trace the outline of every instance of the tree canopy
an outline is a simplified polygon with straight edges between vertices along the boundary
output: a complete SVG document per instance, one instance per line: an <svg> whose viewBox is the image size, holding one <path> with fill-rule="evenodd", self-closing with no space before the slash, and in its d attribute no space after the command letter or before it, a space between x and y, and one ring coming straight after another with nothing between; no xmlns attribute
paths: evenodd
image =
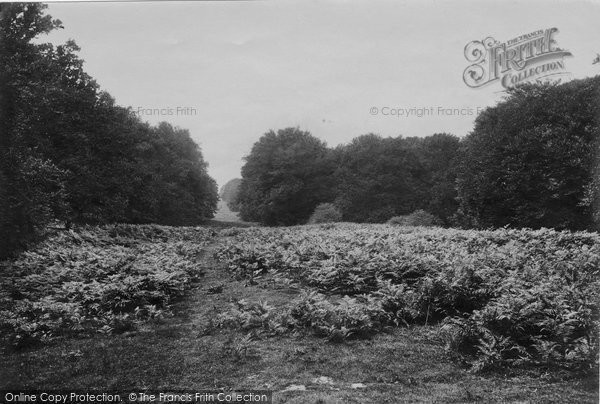
<svg viewBox="0 0 600 404"><path fill-rule="evenodd" d="M477 118L474 130L464 139L461 150L462 159L458 184L461 209L481 226L488 227L510 226L517 227L551 227L561 229L584 229L592 227L594 212L594 204L598 197L598 183L594 171L599 156L600 138L600 76L588 79L576 80L562 85L550 84L525 85L509 91L508 97L496 106L485 110Z"/></svg>
<svg viewBox="0 0 600 404"><path fill-rule="evenodd" d="M337 155L335 176L336 190L336 203L343 213L345 220L363 222L383 222L394 216L408 214L418 209L424 209L447 221L454 213L456 208L454 184L455 180L454 165L459 142L457 137L447 134L437 134L423 138L404 138L400 136L395 138L385 138L372 134L356 137L350 144L336 148Z"/></svg>
<svg viewBox="0 0 600 404"><path fill-rule="evenodd" d="M238 200L241 218L247 221L255 221L270 225L288 225L304 223L327 192L325 181L328 150L324 142L308 133L296 128L287 128L276 132L270 131L262 136L254 145L250 153L245 159L245 164L242 169L242 180L239 191Z"/></svg>
<svg viewBox="0 0 600 404"><path fill-rule="evenodd" d="M304 223L316 206L322 203L334 203L345 221L370 222L383 222L394 216L407 214L419 209L426 209L447 222L456 211L455 171L454 167L459 141L457 137L446 134L438 134L425 138L386 138L373 134L359 136L348 144L331 149L308 133L291 127L277 133L269 132L255 144L243 168L238 202L241 206L242 218L267 224L289 224Z"/></svg>
<svg viewBox="0 0 600 404"><path fill-rule="evenodd" d="M128 109L117 105L83 69L83 61L78 55L79 48L73 40L59 46L33 42L35 38L61 27L61 22L45 14L45 5L37 3L0 3L0 123L2 132L0 147L0 257L23 246L40 235L48 224L58 219L67 223L152 222L167 224L194 224L213 215L216 209L217 197L216 183L208 176L206 163L199 148L193 141L188 132L165 123L153 127L143 122Z"/></svg>
<svg viewBox="0 0 600 404"><path fill-rule="evenodd" d="M331 149L307 132L292 128L266 134L254 146L242 170L242 180L238 197L243 218L271 225L303 223L319 203L333 203L345 221L364 222L383 222L395 216L403 216L420 209L439 218L443 224L461 227L518 227L570 229L599 229L600 217L600 76L561 84L527 84L511 89L503 101L485 110L477 117L474 130L463 139L443 132L422 138L382 137L373 133L359 136L347 144Z"/></svg>

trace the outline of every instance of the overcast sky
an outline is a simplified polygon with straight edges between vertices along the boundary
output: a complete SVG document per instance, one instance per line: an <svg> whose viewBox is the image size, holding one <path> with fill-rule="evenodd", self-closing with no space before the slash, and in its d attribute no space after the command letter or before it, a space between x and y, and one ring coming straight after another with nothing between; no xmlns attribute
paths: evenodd
<svg viewBox="0 0 600 404"><path fill-rule="evenodd" d="M466 86L461 76L469 64L464 55L465 44L491 36L501 42L541 29L557 27L560 31L554 36L558 46L574 54L564 62L571 78L582 78L600 74L600 64L591 64L600 49L600 2L554 1L365 1L134 2L124 3L52 3L47 12L62 21L65 28L46 37L50 41L59 44L72 37L80 47L86 71L123 106L131 106L134 110L163 109L163 115L144 113L142 117L152 123L167 121L186 129L201 146L211 174L221 186L229 179L240 176L240 168L253 143L268 130L299 126L333 146L347 142L359 135L371 132L387 136L427 136L441 131L463 136L471 130L477 109L492 105L503 98L502 86L498 83L476 89ZM434 112L421 116L399 117L381 114L394 108L433 108ZM444 114L440 109L463 108L464 114Z"/></svg>

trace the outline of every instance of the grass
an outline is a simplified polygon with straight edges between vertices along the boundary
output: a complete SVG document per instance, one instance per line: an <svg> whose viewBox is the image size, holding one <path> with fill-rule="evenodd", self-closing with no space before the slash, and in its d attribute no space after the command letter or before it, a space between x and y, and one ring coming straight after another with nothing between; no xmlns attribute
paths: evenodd
<svg viewBox="0 0 600 404"><path fill-rule="evenodd" d="M233 302L243 299L253 302L266 301L277 310L285 307L301 293L299 289L265 275L252 281L232 279L223 266L212 257L224 236L217 236L214 242L206 247L197 264L207 269L201 281L187 295L185 299L174 304L172 316L146 324L134 332L111 336L99 335L83 339L60 339L45 346L1 354L0 389L50 389L151 390L245 389L272 389L276 403L384 403L413 402L521 402L525 401L589 403L598 402L597 378L593 376L583 378L565 371L520 370L507 373L474 374L449 357L437 332L438 327L431 325L392 329L368 339L335 343L304 334L288 334L269 337L259 336L248 338L248 332L239 329L215 326L214 321L218 315L229 311ZM287 391L291 385L303 385L306 391Z"/></svg>
<svg viewBox="0 0 600 404"><path fill-rule="evenodd" d="M218 203L218 209L215 215L215 220L227 222L242 222L239 218L239 214L230 210L225 201L221 200Z"/></svg>

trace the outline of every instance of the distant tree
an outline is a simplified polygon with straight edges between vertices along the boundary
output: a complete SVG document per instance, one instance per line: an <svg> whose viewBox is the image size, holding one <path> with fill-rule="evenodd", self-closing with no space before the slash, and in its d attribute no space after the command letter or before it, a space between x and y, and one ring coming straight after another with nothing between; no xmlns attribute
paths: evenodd
<svg viewBox="0 0 600 404"><path fill-rule="evenodd" d="M584 229L593 227L594 207L597 202L597 181L594 171L600 145L600 76L559 85L546 84L526 85L510 90L508 98L497 106L489 108L477 117L474 131L467 136L462 145L458 189L462 213L476 220L481 226L550 227L561 229Z"/></svg>
<svg viewBox="0 0 600 404"><path fill-rule="evenodd" d="M227 201L233 200L238 191L239 186L241 182L241 178L235 178L230 180L222 186L219 192L219 195L222 200Z"/></svg>
<svg viewBox="0 0 600 404"><path fill-rule="evenodd" d="M238 197L239 189L242 179L240 178L236 178L229 181L221 187L219 195L222 200L225 201L229 209L233 212L239 212L240 209L238 201Z"/></svg>
<svg viewBox="0 0 600 404"><path fill-rule="evenodd" d="M374 134L367 134L354 139L350 144L338 147L335 152L337 168L335 175L336 183L336 204L342 212L344 220L360 222L383 222L396 215L408 214L417 208L425 196L419 184L423 175L423 166L419 159L417 151L411 145L412 141L401 138L383 138Z"/></svg>
<svg viewBox="0 0 600 404"><path fill-rule="evenodd" d="M262 136L254 145L242 169L242 180L239 190L238 201L242 220L258 222L269 225L289 225L305 223L318 203L325 201L330 191L326 181L330 174L328 164L328 151L325 143L310 134L297 128L287 128L276 132L271 131Z"/></svg>

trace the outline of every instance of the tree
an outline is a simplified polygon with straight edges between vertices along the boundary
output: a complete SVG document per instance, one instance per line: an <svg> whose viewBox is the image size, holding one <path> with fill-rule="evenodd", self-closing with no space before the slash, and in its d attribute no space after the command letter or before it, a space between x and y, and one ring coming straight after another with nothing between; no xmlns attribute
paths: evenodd
<svg viewBox="0 0 600 404"><path fill-rule="evenodd" d="M28 103L27 90L32 90L32 86L26 86L31 75L38 72L33 66L46 46L33 44L31 40L54 29L61 27L61 22L43 14L46 5L21 3L0 3L0 258L6 257L13 251L24 247L29 242L41 236L45 226L65 211L64 172L49 160L40 155L33 144L27 142L30 123L24 110Z"/></svg>
<svg viewBox="0 0 600 404"><path fill-rule="evenodd" d="M420 153L420 159L424 167L425 175L423 186L425 187L427 195L426 202L420 207L423 209L442 219L445 224L450 224L451 220L458 208L458 204L456 186L456 180L457 172L456 168L460 144L460 139L454 135L442 133L426 137L421 140Z"/></svg>
<svg viewBox="0 0 600 404"><path fill-rule="evenodd" d="M236 178L229 181L223 185L220 191L219 195L222 200L226 202L229 209L234 212L239 212L240 207L238 201L239 188L242 181L242 178Z"/></svg>
<svg viewBox="0 0 600 404"><path fill-rule="evenodd" d="M150 186L147 191L153 193L157 197L155 222L173 225L188 225L197 224L214 215L218 200L218 192L216 182L208 175L207 170L208 165L204 160L199 147L191 138L187 130L176 128L165 122L161 122L157 128L153 128L151 140L153 149L151 153L151 158L144 159L145 165L142 171L153 174L153 179L149 179Z"/></svg>
<svg viewBox="0 0 600 404"><path fill-rule="evenodd" d="M110 95L101 91L97 83L83 70L83 61L78 55L79 48L73 40L58 46L34 43L33 39L61 26L60 22L44 14L45 4L9 3L0 5L0 186L0 258L40 237L48 224L56 220L72 223L109 223L114 222L180 224L195 224L214 215L218 198L216 184L207 174L207 165L198 146L192 140L188 132L163 123L156 128L144 123L128 109L118 106Z"/></svg>
<svg viewBox="0 0 600 404"><path fill-rule="evenodd" d="M245 159L238 198L241 218L247 221L255 221L270 225L291 225L305 222L318 204L327 198L328 190L326 180L328 176L328 151L325 143L310 134L297 128L287 128L276 132L270 131L264 135L254 144L250 153Z"/></svg>
<svg viewBox="0 0 600 404"><path fill-rule="evenodd" d="M393 138L383 138L374 134L367 134L354 139L350 144L336 148L336 161L337 169L335 173L336 185L336 194L335 203L342 212L344 220L362 222L384 222L393 216L407 214L416 209L425 197L421 189L418 185L423 175L423 168L415 148L410 146L412 141L401 137Z"/></svg>
<svg viewBox="0 0 600 404"><path fill-rule="evenodd" d="M551 84L526 85L510 90L508 98L493 108L489 108L477 117L474 130L463 142L461 153L463 157L458 180L458 187L461 209L465 214L475 219L481 226L550 227L561 229L581 229L592 228L595 198L594 169L600 143L600 76L559 85Z"/></svg>

